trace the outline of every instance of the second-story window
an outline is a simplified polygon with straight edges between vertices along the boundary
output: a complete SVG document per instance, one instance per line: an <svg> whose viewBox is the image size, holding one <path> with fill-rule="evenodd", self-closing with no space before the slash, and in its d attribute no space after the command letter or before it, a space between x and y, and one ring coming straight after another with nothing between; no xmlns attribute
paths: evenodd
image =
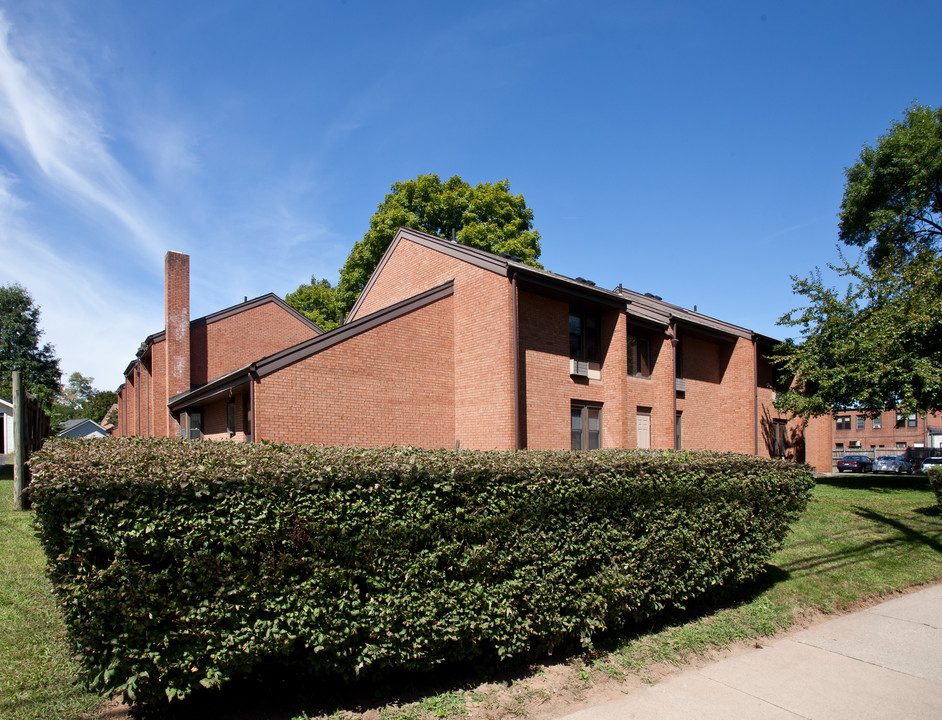
<svg viewBox="0 0 942 720"><path fill-rule="evenodd" d="M836 416L836 430L850 430L851 426L851 416L848 415L844 416Z"/></svg>
<svg viewBox="0 0 942 720"><path fill-rule="evenodd" d="M649 336L638 333L628 335L628 352L629 374L638 377L651 377L651 341Z"/></svg>
<svg viewBox="0 0 942 720"><path fill-rule="evenodd" d="M578 360L593 362L601 362L601 326L599 314L571 308L569 316L569 328L570 358Z"/></svg>

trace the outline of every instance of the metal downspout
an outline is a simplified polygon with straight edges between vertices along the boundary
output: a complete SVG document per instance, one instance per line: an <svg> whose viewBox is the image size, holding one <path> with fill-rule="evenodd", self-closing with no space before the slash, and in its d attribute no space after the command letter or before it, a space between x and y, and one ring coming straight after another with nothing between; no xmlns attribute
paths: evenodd
<svg viewBox="0 0 942 720"><path fill-rule="evenodd" d="M514 421L515 449L522 449L521 443L520 422L520 392L519 359L519 332L517 315L518 311L517 290L517 274L515 270L511 277L512 299L512 324L513 346L513 371L514 393Z"/></svg>
<svg viewBox="0 0 942 720"><path fill-rule="evenodd" d="M757 336L753 335L752 339L753 349L753 356L754 381L753 385L754 403L754 455L759 456L759 419L758 396L758 359Z"/></svg>

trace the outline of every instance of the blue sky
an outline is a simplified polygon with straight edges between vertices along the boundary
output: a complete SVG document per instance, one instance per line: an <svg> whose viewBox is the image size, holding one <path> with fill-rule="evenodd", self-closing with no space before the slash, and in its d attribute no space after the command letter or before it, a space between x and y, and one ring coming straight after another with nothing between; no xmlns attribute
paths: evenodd
<svg viewBox="0 0 942 720"><path fill-rule="evenodd" d="M837 219L846 168L914 101L942 105L942 64L935 31L942 23L942 4L935 2L487 2L175 2L171 0L0 1L0 284L20 282L41 306L44 340L54 343L66 377L75 370L94 377L96 388L115 390L140 341L163 325L163 254L174 249L191 255L191 311L194 318L271 291L283 296L314 275L336 281L339 268L393 182L431 173L475 183L507 179L532 207L547 269L612 288L619 284L760 332L784 338L777 318L798 304L789 279L837 259Z"/></svg>

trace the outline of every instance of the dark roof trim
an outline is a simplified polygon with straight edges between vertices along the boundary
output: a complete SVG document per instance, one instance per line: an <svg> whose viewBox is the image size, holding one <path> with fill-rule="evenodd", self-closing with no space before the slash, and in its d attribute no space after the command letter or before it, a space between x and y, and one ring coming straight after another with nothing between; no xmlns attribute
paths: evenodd
<svg viewBox="0 0 942 720"><path fill-rule="evenodd" d="M271 301L319 334L323 334L325 331L304 315L273 293L267 294L190 321L190 328L203 327L246 311L260 307ZM165 340L166 334L165 330L148 336L138 351L137 357L142 358L150 349L152 345Z"/></svg>
<svg viewBox="0 0 942 720"><path fill-rule="evenodd" d="M177 395L169 399L168 408L174 412L196 405L218 396L226 393L230 390L249 382L249 372L250 366L245 366L213 380L195 389Z"/></svg>
<svg viewBox="0 0 942 720"><path fill-rule="evenodd" d="M606 291L588 286L575 280L570 280L561 276L549 275L540 272L532 273L515 265L513 269L519 273L518 280L522 289L534 286L543 289L548 289L563 293L567 296L586 302L604 305L624 311L627 305L626 300ZM533 269L525 265L524 268Z"/></svg>
<svg viewBox="0 0 942 720"><path fill-rule="evenodd" d="M249 371L263 377L351 338L382 325L453 294L454 290L454 280L450 280L422 293L343 325L324 334L262 359L250 366Z"/></svg>
<svg viewBox="0 0 942 720"><path fill-rule="evenodd" d="M393 253L401 240L405 239L415 243L486 270L506 276L508 265L507 260L495 254L443 239L428 233L405 227L400 227L358 298L348 314L348 318L355 317L362 303Z"/></svg>
<svg viewBox="0 0 942 720"><path fill-rule="evenodd" d="M709 325L692 322L683 317L673 316L677 326L686 333L695 336L699 336L709 340L714 340L722 342L735 342L737 337L752 340L753 334L747 331L737 330L727 330Z"/></svg>

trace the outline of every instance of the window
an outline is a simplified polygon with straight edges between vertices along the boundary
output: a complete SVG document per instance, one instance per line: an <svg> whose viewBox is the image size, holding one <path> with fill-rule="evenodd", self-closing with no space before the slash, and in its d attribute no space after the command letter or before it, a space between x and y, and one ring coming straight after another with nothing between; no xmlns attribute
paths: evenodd
<svg viewBox="0 0 942 720"><path fill-rule="evenodd" d="M596 449L601 448L601 406L595 405L572 404L571 409L571 450Z"/></svg>
<svg viewBox="0 0 942 720"><path fill-rule="evenodd" d="M787 425L785 420L773 420L773 432L774 440L772 457L785 457L787 444L786 441L786 433Z"/></svg>
<svg viewBox="0 0 942 720"><path fill-rule="evenodd" d="M234 435L236 431L236 408L234 398L229 398L227 405L227 431L230 436Z"/></svg>
<svg viewBox="0 0 942 720"><path fill-rule="evenodd" d="M835 449L841 451L845 450L844 449L844 444L842 443L835 443Z"/></svg>
<svg viewBox="0 0 942 720"><path fill-rule="evenodd" d="M651 343L650 336L639 334L628 334L628 360L629 366L628 370L629 374L638 377L650 378L652 369L651 364Z"/></svg>
<svg viewBox="0 0 942 720"><path fill-rule="evenodd" d="M896 444L896 448L899 449L906 449L907 447L907 443L905 442L897 442Z"/></svg>
<svg viewBox="0 0 942 720"><path fill-rule="evenodd" d="M851 440L849 444L850 448L855 449L860 449L861 447L861 442L858 440Z"/></svg>
<svg viewBox="0 0 942 720"><path fill-rule="evenodd" d="M916 414L910 414L907 419L907 427L917 427L917 418Z"/></svg>
<svg viewBox="0 0 942 720"><path fill-rule="evenodd" d="M862 415L856 415L856 430L864 430L865 426L866 416Z"/></svg>
<svg viewBox="0 0 942 720"><path fill-rule="evenodd" d="M882 418L879 416L875 416L872 421L872 429L882 429Z"/></svg>
<svg viewBox="0 0 942 720"><path fill-rule="evenodd" d="M580 360L594 362L601 362L601 324L598 314L570 309L569 321L570 358Z"/></svg>
<svg viewBox="0 0 942 720"><path fill-rule="evenodd" d="M836 416L836 429L840 431L841 430L851 430L851 418L848 414L844 416Z"/></svg>
<svg viewBox="0 0 942 720"><path fill-rule="evenodd" d="M675 418L675 450L682 450L682 411L677 411Z"/></svg>
<svg viewBox="0 0 942 720"><path fill-rule="evenodd" d="M202 430L202 413L198 410L192 410L184 414L184 422L180 424L183 437L191 439L201 439L203 435Z"/></svg>

